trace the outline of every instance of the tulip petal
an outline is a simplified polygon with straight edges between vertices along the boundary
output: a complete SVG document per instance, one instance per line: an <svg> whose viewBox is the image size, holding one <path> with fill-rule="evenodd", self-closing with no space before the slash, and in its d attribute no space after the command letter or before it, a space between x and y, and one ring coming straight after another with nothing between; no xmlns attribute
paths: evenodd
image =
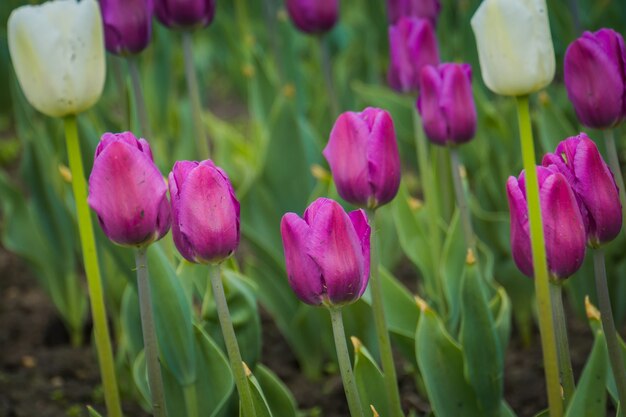
<svg viewBox="0 0 626 417"><path fill-rule="evenodd" d="M428 138L433 142L438 144L445 145L448 139L448 131L446 121L439 103L439 98L441 93L442 83L441 77L438 70L434 66L428 65L423 68L421 72L420 85L421 90L417 105L422 119L424 130Z"/></svg>
<svg viewBox="0 0 626 417"><path fill-rule="evenodd" d="M448 126L447 138L454 143L458 144L466 142L472 139L475 133L477 116L473 96L470 77L468 77L469 65L448 64L444 64L441 70L444 74L441 89L440 107Z"/></svg>
<svg viewBox="0 0 626 417"><path fill-rule="evenodd" d="M368 181L370 190L372 190L376 200L374 205L377 207L387 203L393 199L398 191L401 177L400 160L395 130L392 119L388 112L372 108L368 108L362 112L362 116L367 123L371 123L371 127L366 144ZM369 206L373 206L370 201Z"/></svg>
<svg viewBox="0 0 626 417"><path fill-rule="evenodd" d="M366 215L364 210L360 209L347 213L352 223L361 247L364 261L363 282L358 294L358 298L362 295L368 285L370 270L370 250L371 240L370 242L371 229Z"/></svg>
<svg viewBox="0 0 626 417"><path fill-rule="evenodd" d="M529 225L526 199L524 190L519 186L521 185L517 178L510 176L506 183L507 193L510 211L510 234L512 255L515 262L520 271L529 277L533 277L533 271L532 256L529 233Z"/></svg>
<svg viewBox="0 0 626 417"><path fill-rule="evenodd" d="M110 143L95 159L93 169L89 179L89 195L88 202L97 214L104 231L111 240L122 245L138 245L154 239L156 220L161 224L160 230L167 229L165 225L169 217L162 211L162 202L166 196L167 188L160 173L150 158L135 148L122 141Z"/></svg>
<svg viewBox="0 0 626 417"><path fill-rule="evenodd" d="M306 222L294 213L286 213L281 220L281 232L282 238L289 284L300 300L308 304L315 305L320 305L324 297L324 283L320 268L308 254L307 248L309 236L311 232L309 227Z"/></svg>
<svg viewBox="0 0 626 417"><path fill-rule="evenodd" d="M363 252L359 238L350 219L338 203L328 199L317 199L322 201L315 206L315 214L309 208L305 214L305 218L310 228L308 252L311 257L320 268L325 281L327 295L330 302L335 305L356 300L363 286L364 272L364 265Z"/></svg>
<svg viewBox="0 0 626 417"><path fill-rule="evenodd" d="M355 112L346 112L339 116L330 134L329 142L323 152L331 167L338 191L343 199L356 204L367 200L372 193L372 189L369 180L367 155L368 149L367 139L370 133L366 122Z"/></svg>

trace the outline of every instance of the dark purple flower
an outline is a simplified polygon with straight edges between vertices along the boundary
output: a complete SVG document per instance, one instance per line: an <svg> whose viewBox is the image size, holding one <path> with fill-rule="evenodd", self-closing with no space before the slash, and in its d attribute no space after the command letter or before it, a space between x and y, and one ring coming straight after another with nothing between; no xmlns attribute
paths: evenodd
<svg viewBox="0 0 626 417"><path fill-rule="evenodd" d="M150 42L152 30L153 4L153 0L100 0L100 4L104 26L105 41L106 49L113 54L122 55L135 54L140 52L146 48Z"/></svg>
<svg viewBox="0 0 626 417"><path fill-rule="evenodd" d="M171 198L173 222L172 228L174 241L176 246L185 259L197 263L219 263L228 257L237 249L240 238L240 206L228 177L225 172L210 160L200 162L192 161L177 161L169 175L169 186Z"/></svg>
<svg viewBox="0 0 626 417"><path fill-rule="evenodd" d="M167 198L167 187L163 177L154 163L149 145L144 139L137 139L130 131L118 134L104 133L96 150L93 167L89 180L89 189L88 204L97 214L99 222L105 234L115 243L126 246L143 246L162 238L170 228L170 210Z"/></svg>
<svg viewBox="0 0 626 417"><path fill-rule="evenodd" d="M390 114L384 110L375 108L367 108L362 112L345 112L339 116L331 132L329 141L323 153L329 163L339 195L348 202L364 207L375 208L385 204L392 200L398 191L400 180L400 161L394 126Z"/></svg>
<svg viewBox="0 0 626 417"><path fill-rule="evenodd" d="M565 54L564 67L565 83L569 98L573 105L579 119L583 125L593 128L603 129L615 126L626 116L626 50L622 36L618 33L610 29L602 29L594 33L586 32L579 38L570 44Z"/></svg>
<svg viewBox="0 0 626 417"><path fill-rule="evenodd" d="M155 0L155 10L158 20L164 25L170 28L188 28L203 27L209 25L213 20L215 14L216 0Z"/></svg>
<svg viewBox="0 0 626 417"><path fill-rule="evenodd" d="M281 220L281 231L289 283L299 299L308 304L315 305L337 305L348 304L360 298L368 284L370 264L370 228L364 210L357 210L347 214L337 202L324 198L319 198L310 205L305 212L303 218L294 213L286 213Z"/></svg>
<svg viewBox="0 0 626 417"><path fill-rule="evenodd" d="M287 11L294 25L300 30L306 33L316 33L325 32L333 28L338 19L339 11L339 0L286 0Z"/></svg>

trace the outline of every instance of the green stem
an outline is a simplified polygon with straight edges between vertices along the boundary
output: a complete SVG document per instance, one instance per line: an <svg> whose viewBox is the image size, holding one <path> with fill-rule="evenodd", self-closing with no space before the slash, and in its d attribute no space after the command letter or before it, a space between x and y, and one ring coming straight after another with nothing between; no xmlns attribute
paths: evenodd
<svg viewBox="0 0 626 417"><path fill-rule="evenodd" d="M226 299L222 283L221 270L221 266L218 266L216 273L210 273L210 279L219 319L231 367L241 402L244 417L255 417L256 415L251 391L247 378L233 326Z"/></svg>
<svg viewBox="0 0 626 417"><path fill-rule="evenodd" d="M561 382L563 389L563 396L564 406L566 409L575 391L575 386L568 341L566 324L562 298L562 285L554 281L550 283L550 294L553 307L556 340L557 344L557 350Z"/></svg>
<svg viewBox="0 0 626 417"><path fill-rule="evenodd" d="M529 108L529 101L528 96L518 96L517 101L517 106L523 162L526 175L526 194L528 205L531 245L534 273L534 277L539 324L543 355L544 370L546 378L546 386L548 397L548 403L551 417L561 417L563 413L563 403L561 395L557 357L557 350L554 331L552 307L550 297L549 281L545 248L544 233L542 223L538 182L535 160L535 154Z"/></svg>
<svg viewBox="0 0 626 417"><path fill-rule="evenodd" d="M195 383L193 383L183 387L183 391L186 410L187 412L186 417L197 417L199 416L197 404L197 392L196 388Z"/></svg>
<svg viewBox="0 0 626 417"><path fill-rule="evenodd" d="M423 188L424 199L429 217L430 238L432 243L430 247L433 271L431 292L430 296L443 307L445 298L443 294L443 288L440 279L440 275L441 237L439 227L439 206L433 179L431 173L428 158L428 148L425 136L422 129L420 116L415 105L412 105L413 117L414 137L416 145L417 160Z"/></svg>
<svg viewBox="0 0 626 417"><path fill-rule="evenodd" d="M202 106L199 91L199 86L193 62L193 53L192 34L189 30L182 33L183 42L184 62L188 91L189 97L191 102L193 123L194 132L197 150L199 159L203 160L210 157L210 153L208 139L205 134L202 116Z"/></svg>
<svg viewBox="0 0 626 417"><path fill-rule="evenodd" d="M594 249L594 266L596 287L601 315L601 321L607 343L608 352L612 370L616 384L620 406L620 417L626 417L626 370L623 357L620 349L613 317L606 276L604 251L600 248Z"/></svg>
<svg viewBox="0 0 626 417"><path fill-rule="evenodd" d="M320 57L323 75L328 98L330 102L333 120L340 114L340 107L336 91L333 82L331 61L328 35L320 35L318 39L320 51Z"/></svg>
<svg viewBox="0 0 626 417"><path fill-rule="evenodd" d="M398 417L403 416L399 392L395 366L389 334L386 324L382 292L382 288L379 275L379 248L376 225L376 211L368 208L367 212L371 229L371 245L370 280L369 284L372 300L372 308L374 317L375 327L381 358L388 400L390 406L391 416Z"/></svg>
<svg viewBox="0 0 626 417"><path fill-rule="evenodd" d="M352 366L347 346L342 315L341 308L330 307L329 310L331 318L335 344L345 393L347 398L351 417L364 417L365 415L363 411L357 388L355 379L352 370Z"/></svg>
<svg viewBox="0 0 626 417"><path fill-rule="evenodd" d="M460 174L460 161L457 147L451 145L450 152L451 168L454 186L454 189L459 210L467 249L471 250L477 257L476 244L476 237L472 226L470 214Z"/></svg>
<svg viewBox="0 0 626 417"><path fill-rule="evenodd" d="M614 130L608 129L604 131L606 146L610 167L618 187L622 209L622 218L626 220L626 187L622 173L614 138ZM626 227L622 227L623 232L626 234Z"/></svg>
<svg viewBox="0 0 626 417"><path fill-rule="evenodd" d="M105 401L109 417L121 417L122 413L114 365L110 335L107 323L105 306L93 228L89 209L87 205L87 188L82 161L77 125L75 116L67 116L64 120L66 141L69 163L72 174L72 184L75 200L79 232L90 300L96 348L103 384Z"/></svg>
<svg viewBox="0 0 626 417"><path fill-rule="evenodd" d="M148 120L146 105L141 86L141 80L136 57L129 57L127 60L131 79L137 112L140 124L140 136L144 138L151 138L151 133Z"/></svg>
<svg viewBox="0 0 626 417"><path fill-rule="evenodd" d="M135 255L140 311L141 323L149 385L152 399L152 409L155 417L166 417L167 415L161 371L158 355L157 341L153 316L152 303L149 281L147 258L147 247L136 248Z"/></svg>

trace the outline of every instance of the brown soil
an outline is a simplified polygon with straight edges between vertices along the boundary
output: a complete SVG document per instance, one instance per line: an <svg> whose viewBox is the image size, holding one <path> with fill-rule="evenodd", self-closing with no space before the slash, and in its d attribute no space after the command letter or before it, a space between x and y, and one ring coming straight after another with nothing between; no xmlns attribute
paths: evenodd
<svg viewBox="0 0 626 417"><path fill-rule="evenodd" d="M87 416L85 405L89 404L102 411L103 407L96 360L91 346L76 348L70 346L68 337L50 301L22 262L0 247L0 417L60 417ZM292 390L301 409L307 411L308 416L344 417L349 415L340 379L337 375L326 375L322 381L308 381L299 370L296 360L285 341L267 314L263 313L263 360ZM535 337L530 347L523 347L521 341L514 337L509 345L506 355L505 398L520 417L531 417L546 406L545 393L539 337ZM577 378L590 350L592 338L586 323L570 314L568 320L571 352ZM403 408L417 410L420 415L428 411L428 403L418 395L410 369L398 360ZM135 417L148 416L131 400L125 399L124 404L125 415Z"/></svg>

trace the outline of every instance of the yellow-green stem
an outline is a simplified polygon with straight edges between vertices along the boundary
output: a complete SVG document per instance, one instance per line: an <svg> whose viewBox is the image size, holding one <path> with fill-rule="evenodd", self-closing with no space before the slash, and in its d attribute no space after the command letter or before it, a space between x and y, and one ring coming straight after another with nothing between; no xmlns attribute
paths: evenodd
<svg viewBox="0 0 626 417"><path fill-rule="evenodd" d="M552 306L550 298L549 281L545 248L545 241L542 223L538 184L532 128L530 117L528 96L518 96L517 101L517 107L523 163L526 175L526 195L528 207L531 244L538 316L548 397L549 412L551 417L561 417L563 413L563 403L560 386L556 343L554 330Z"/></svg>
<svg viewBox="0 0 626 417"><path fill-rule="evenodd" d="M130 73L137 114L140 124L140 137L151 139L152 138L147 115L147 108L141 86L141 80L136 57L129 57L128 60L129 73Z"/></svg>
<svg viewBox="0 0 626 417"><path fill-rule="evenodd" d="M385 384L386 392L390 406L391 417L399 417L403 416L401 405L395 366L391 344L385 318L382 290L379 274L379 245L377 236L378 232L376 228L376 211L369 208L367 212L371 231L371 245L370 250L371 254L369 287L371 292L373 313L376 333L380 352Z"/></svg>
<svg viewBox="0 0 626 417"><path fill-rule="evenodd" d="M552 281L550 284L550 291L553 308L556 341L557 343L557 350L561 382L563 389L563 398L564 406L566 409L575 391L575 385L570 354L562 296L562 283Z"/></svg>
<svg viewBox="0 0 626 417"><path fill-rule="evenodd" d="M331 119L334 120L339 115L340 107L335 87L333 82L332 71L332 67L329 44L329 39L328 35L320 35L317 40L319 45L320 53L320 59L327 95L332 113Z"/></svg>
<svg viewBox="0 0 626 417"><path fill-rule="evenodd" d="M189 98L191 103L192 113L192 118L198 159L203 160L209 158L210 152L208 141L204 128L202 113L203 113L199 91L199 87L193 60L193 51L192 32L185 30L182 34L183 42L184 64Z"/></svg>
<svg viewBox="0 0 626 417"><path fill-rule="evenodd" d="M610 167L618 187L622 208L622 217L626 222L626 187L622 173L614 137L614 131L610 129L604 130L606 146ZM622 227L622 231L626 234L626 227Z"/></svg>
<svg viewBox="0 0 626 417"><path fill-rule="evenodd" d="M362 407L355 379L353 374L351 361L349 355L345 334L341 309L342 308L330 307L328 312L330 313L334 338L344 389L348 402L351 417L365 417Z"/></svg>
<svg viewBox="0 0 626 417"><path fill-rule="evenodd" d="M197 417L199 416L197 404L197 392L196 388L195 383L193 383L183 387L183 391L186 410L187 412L186 417Z"/></svg>
<svg viewBox="0 0 626 417"><path fill-rule="evenodd" d="M616 384L620 406L620 417L626 417L626 370L623 357L620 349L613 317L612 309L609 294L606 275L604 251L600 248L594 248L594 263L595 279L599 305L601 314L600 316L607 344L607 348L612 370Z"/></svg>
<svg viewBox="0 0 626 417"><path fill-rule="evenodd" d="M460 162L458 152L458 148L455 146L451 146L449 150L450 151L451 167L455 193L465 239L467 249L471 250L474 255L477 256L476 245L476 237L474 233L471 221L471 217L464 190L460 173Z"/></svg>
<svg viewBox="0 0 626 417"><path fill-rule="evenodd" d="M215 273L209 273L219 320L228 356L240 399L244 417L255 417L256 415L251 391L244 367L227 303L222 283L221 270L221 266L217 266Z"/></svg>
<svg viewBox="0 0 626 417"><path fill-rule="evenodd" d="M75 116L68 116L64 119L67 150L70 168L72 175L72 184L75 200L78 225L84 264L88 286L96 348L103 384L105 401L108 417L122 417L122 413L115 371L110 335L107 323L107 319L93 228L90 212L87 203L87 188L82 161L77 125Z"/></svg>
<svg viewBox="0 0 626 417"><path fill-rule="evenodd" d="M439 227L439 205L433 178L431 174L430 166L428 158L428 148L425 136L422 130L421 123L421 119L416 106L412 105L413 115L414 138L416 146L417 159L423 190L424 198L429 218L430 237L432 243L430 246L433 273L431 285L432 297L441 308L445 303L445 298L443 292L443 287L440 278L441 239Z"/></svg>
<svg viewBox="0 0 626 417"><path fill-rule="evenodd" d="M152 302L149 281L147 258L147 247L142 247L135 250L136 269L142 331L149 385L152 399L152 409L154 417L167 417L167 411L165 401L162 377L158 354L157 340L153 315Z"/></svg>

